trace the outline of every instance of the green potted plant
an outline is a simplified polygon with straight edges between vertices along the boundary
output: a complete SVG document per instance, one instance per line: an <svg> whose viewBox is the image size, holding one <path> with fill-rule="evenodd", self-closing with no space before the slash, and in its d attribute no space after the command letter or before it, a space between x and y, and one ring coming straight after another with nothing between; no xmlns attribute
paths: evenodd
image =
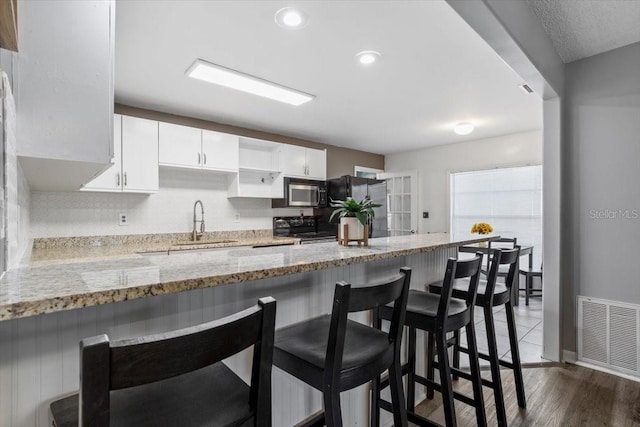
<svg viewBox="0 0 640 427"><path fill-rule="evenodd" d="M375 215L374 209L383 205L374 203L367 197L366 197L359 202L350 197L343 201L339 200L331 200L330 206L334 209L330 217L330 221L336 217L340 218L338 237L342 240L343 236L344 225L348 225L348 234L347 238L351 240L364 239L364 226L368 224Z"/></svg>

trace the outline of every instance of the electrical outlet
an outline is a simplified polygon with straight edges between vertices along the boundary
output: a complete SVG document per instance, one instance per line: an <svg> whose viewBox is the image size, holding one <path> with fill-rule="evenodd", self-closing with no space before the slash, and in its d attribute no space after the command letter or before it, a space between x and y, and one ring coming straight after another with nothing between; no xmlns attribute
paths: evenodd
<svg viewBox="0 0 640 427"><path fill-rule="evenodd" d="M128 223L128 218L126 213L119 213L118 216L118 224L121 226L126 226L130 223Z"/></svg>
<svg viewBox="0 0 640 427"><path fill-rule="evenodd" d="M422 216L424 219L428 219L429 218L429 214L428 212L424 212L423 211Z"/></svg>
<svg viewBox="0 0 640 427"><path fill-rule="evenodd" d="M240 221L240 214L238 214L236 213L234 218L234 222L237 223L241 222Z"/></svg>

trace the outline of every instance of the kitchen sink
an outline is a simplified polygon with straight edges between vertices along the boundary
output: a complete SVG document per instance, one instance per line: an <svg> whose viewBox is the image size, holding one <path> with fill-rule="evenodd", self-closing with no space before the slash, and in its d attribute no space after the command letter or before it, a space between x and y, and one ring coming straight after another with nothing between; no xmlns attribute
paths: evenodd
<svg viewBox="0 0 640 427"><path fill-rule="evenodd" d="M201 245L218 244L231 243L235 243L238 241L234 240L202 240L198 241L193 241L181 242L173 244L173 246L186 246Z"/></svg>
<svg viewBox="0 0 640 427"><path fill-rule="evenodd" d="M194 254L219 251L227 251L233 249L244 247L248 247L250 246L218 247L189 248L188 246L184 247L176 247L179 245L175 245L171 248L163 251L158 251L138 252L139 255L146 256L151 256L182 254L184 255L189 254L193 255Z"/></svg>

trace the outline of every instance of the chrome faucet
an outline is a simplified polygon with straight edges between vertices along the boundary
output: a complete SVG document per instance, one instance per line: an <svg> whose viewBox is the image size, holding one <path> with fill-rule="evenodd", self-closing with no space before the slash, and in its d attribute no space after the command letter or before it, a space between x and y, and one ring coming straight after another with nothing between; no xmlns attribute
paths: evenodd
<svg viewBox="0 0 640 427"><path fill-rule="evenodd" d="M193 215L193 224L192 237L192 241L200 240L203 235L205 231L204 209L203 204L201 200L197 200L194 204ZM196 225L198 221L196 214L196 209L198 204L200 204L201 210L200 230L198 233Z"/></svg>

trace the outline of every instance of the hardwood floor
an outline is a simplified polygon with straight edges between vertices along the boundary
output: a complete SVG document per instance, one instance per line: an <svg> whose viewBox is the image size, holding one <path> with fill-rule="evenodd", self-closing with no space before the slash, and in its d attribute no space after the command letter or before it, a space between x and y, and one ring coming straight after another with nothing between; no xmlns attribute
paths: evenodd
<svg viewBox="0 0 640 427"><path fill-rule="evenodd" d="M640 426L640 383L579 366L566 364L544 364L548 367L528 367L523 370L528 408L524 411L517 406L513 377L510 371L502 370L507 415L510 427L527 426L568 426L610 426L615 427ZM415 409L419 414L444 425L440 396L436 391L434 400L426 400ZM456 400L456 413L459 426L475 426L474 409ZM495 407L490 389L484 387L488 426L496 426ZM471 396L471 386L466 380L454 381L454 388ZM483 372L483 376L489 377L489 372Z"/></svg>

